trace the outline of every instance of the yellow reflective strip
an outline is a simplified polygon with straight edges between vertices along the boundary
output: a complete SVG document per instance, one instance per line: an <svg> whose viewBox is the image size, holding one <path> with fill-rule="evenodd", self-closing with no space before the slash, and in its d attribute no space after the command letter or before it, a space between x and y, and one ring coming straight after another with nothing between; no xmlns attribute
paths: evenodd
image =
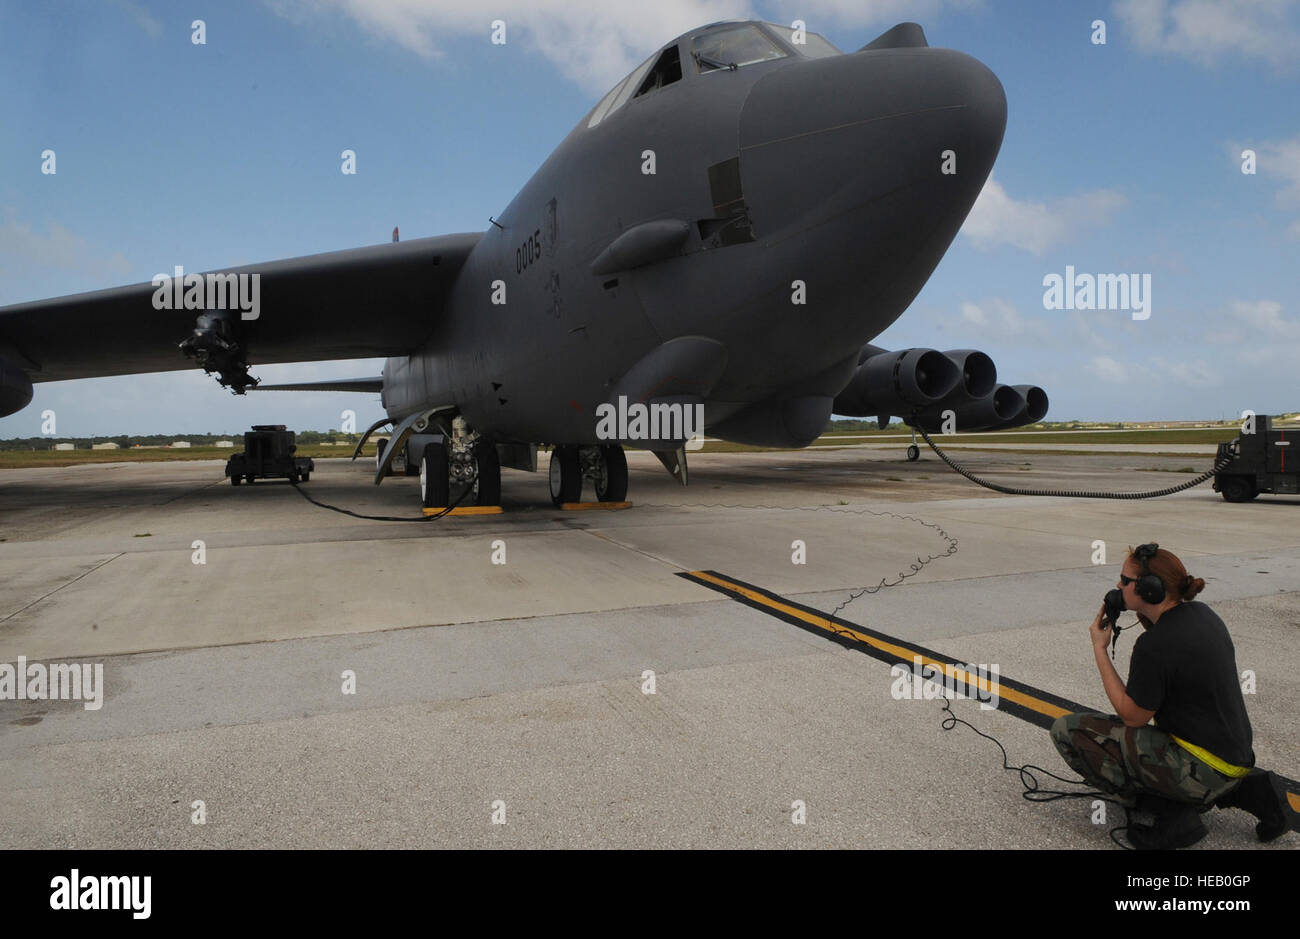
<svg viewBox="0 0 1300 939"><path fill-rule="evenodd" d="M427 507L423 509L423 514L427 516L446 513L446 516L479 516L504 514L501 506L456 506L449 511L444 507Z"/></svg>
<svg viewBox="0 0 1300 939"><path fill-rule="evenodd" d="M1065 709L990 680L921 654L908 647L875 638L844 625L833 623L825 617L817 616L770 598L758 592L702 571L694 571L690 576L713 583L768 608L777 610L833 634L846 635L873 647L890 653L907 661L913 661L919 657L922 664L936 668L942 673L966 676L963 680L967 686L975 685L980 689L1055 719L1071 712Z"/></svg>
<svg viewBox="0 0 1300 939"><path fill-rule="evenodd" d="M1249 774L1251 769L1230 764L1201 747L1186 741L1170 733L1171 738L1181 747L1200 760L1224 775L1234 778L1239 778Z"/></svg>

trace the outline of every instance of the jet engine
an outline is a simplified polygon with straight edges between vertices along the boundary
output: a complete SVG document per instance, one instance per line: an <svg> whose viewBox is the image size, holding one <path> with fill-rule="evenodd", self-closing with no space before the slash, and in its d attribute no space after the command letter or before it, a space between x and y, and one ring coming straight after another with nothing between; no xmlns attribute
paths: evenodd
<svg viewBox="0 0 1300 939"><path fill-rule="evenodd" d="M951 358L932 349L912 348L892 352L867 344L860 353L859 364L849 383L834 399L833 412L848 416L871 416L910 413L914 410L930 407L947 397L958 385L961 375L959 364Z"/></svg>
<svg viewBox="0 0 1300 939"><path fill-rule="evenodd" d="M1039 387L1031 385L1014 385L1014 389L1021 394L1025 401L1025 409L1020 412L1013 418L990 429L995 430L1004 430L1035 423L1043 419L1049 409L1049 402L1048 397L1044 390Z"/></svg>
<svg viewBox="0 0 1300 939"><path fill-rule="evenodd" d="M944 430L944 420L945 412L951 411L954 419L952 425L956 432L965 432L991 429L996 426L1010 423L1027 408L1025 399L1014 387L998 383L989 395L971 400L944 402L935 407L917 412L914 418L906 418L910 425L921 427L928 432L940 432Z"/></svg>
<svg viewBox="0 0 1300 939"><path fill-rule="evenodd" d="M834 400L834 412L846 416L900 416L909 424L935 433L945 429L945 414L951 411L957 432L1009 429L1039 421L1047 414L1048 397L1039 386L998 384L996 366L988 355L977 350L951 350L941 353L928 349L907 349L891 352L869 345L863 347L858 367L848 385Z"/></svg>

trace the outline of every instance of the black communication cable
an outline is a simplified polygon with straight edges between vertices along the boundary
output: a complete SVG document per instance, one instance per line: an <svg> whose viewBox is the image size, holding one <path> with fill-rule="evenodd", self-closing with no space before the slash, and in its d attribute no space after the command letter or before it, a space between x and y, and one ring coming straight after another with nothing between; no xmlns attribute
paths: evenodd
<svg viewBox="0 0 1300 939"><path fill-rule="evenodd" d="M320 507L359 519L400 522L424 522L439 519L450 513L468 494L472 487L466 486L456 500L436 514L417 517L403 516L402 517L369 515L359 513L319 501L302 489L298 482L291 480L291 484L296 491L311 503Z"/></svg>
<svg viewBox="0 0 1300 939"><path fill-rule="evenodd" d="M951 709L949 700L945 698L942 702L942 708L946 715L941 722L942 729L946 731L954 729L957 724L963 724L981 737L991 740L1002 753L1002 769L1017 772L1023 789L1021 795L1026 801L1044 803L1066 798L1088 798L1120 805L1128 813L1128 807L1110 794L1094 789L1080 792L1046 789L1042 789L1035 771L1069 785L1091 785L1084 779L1067 779L1034 764L1014 765L1010 763L1006 749L997 738L980 730L969 722L956 716ZM1117 833L1129 829L1131 822L1110 829L1109 836L1115 844L1126 850L1134 850L1131 846L1125 844L1116 837Z"/></svg>
<svg viewBox="0 0 1300 939"><path fill-rule="evenodd" d="M1036 490L1004 486L979 478L949 457L936 445L923 427L913 425L933 451L953 470L978 485L991 490L1012 495L1045 496L1084 498L1101 498L1130 500L1163 497L1198 485L1217 474L1235 458L1230 452L1218 460L1210 470L1184 483L1163 489L1144 492L1112 492L1069 490Z"/></svg>

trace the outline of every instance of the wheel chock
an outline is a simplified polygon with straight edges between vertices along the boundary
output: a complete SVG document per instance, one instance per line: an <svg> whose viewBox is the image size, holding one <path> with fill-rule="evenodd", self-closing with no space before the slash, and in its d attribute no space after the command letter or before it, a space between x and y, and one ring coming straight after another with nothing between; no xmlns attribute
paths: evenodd
<svg viewBox="0 0 1300 939"><path fill-rule="evenodd" d="M503 514L502 506L458 506L453 508L448 512L445 507L429 507L423 508L423 514L427 516L445 513L450 516L478 516Z"/></svg>

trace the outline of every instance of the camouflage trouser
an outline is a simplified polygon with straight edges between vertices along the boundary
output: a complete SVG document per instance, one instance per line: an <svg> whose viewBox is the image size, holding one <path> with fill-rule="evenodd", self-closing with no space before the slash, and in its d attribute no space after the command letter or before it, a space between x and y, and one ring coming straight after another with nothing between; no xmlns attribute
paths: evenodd
<svg viewBox="0 0 1300 939"><path fill-rule="evenodd" d="M1067 763L1090 784L1113 795L1126 806L1133 807L1139 794L1147 793L1205 808L1241 781L1223 775L1182 748L1166 733L1151 725L1129 728L1118 717L1092 712L1066 714L1056 720L1050 730L1053 742Z"/></svg>

